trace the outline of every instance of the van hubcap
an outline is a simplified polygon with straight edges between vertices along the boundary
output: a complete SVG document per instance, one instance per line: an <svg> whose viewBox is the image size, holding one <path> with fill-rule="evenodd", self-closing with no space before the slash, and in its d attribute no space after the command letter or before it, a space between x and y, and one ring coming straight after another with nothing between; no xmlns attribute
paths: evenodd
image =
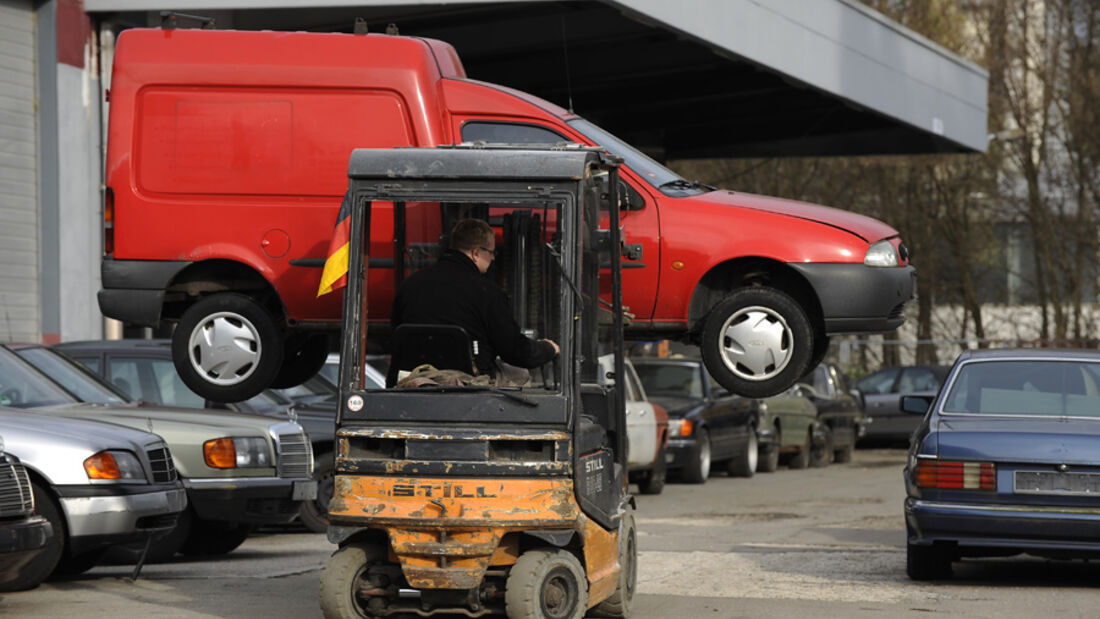
<svg viewBox="0 0 1100 619"><path fill-rule="evenodd" d="M718 344L722 360L727 369L739 378L750 381L762 381L770 379L781 373L788 365L793 352L793 338L791 329L782 316L770 308L759 306L751 306L733 313L725 322L720 331L721 340Z"/></svg>
<svg viewBox="0 0 1100 619"><path fill-rule="evenodd" d="M259 333L251 322L239 314L232 312L218 312L207 317L193 329L189 339L188 353L193 368L207 381L213 384L224 386L236 385L248 378L255 370L262 352Z"/></svg>

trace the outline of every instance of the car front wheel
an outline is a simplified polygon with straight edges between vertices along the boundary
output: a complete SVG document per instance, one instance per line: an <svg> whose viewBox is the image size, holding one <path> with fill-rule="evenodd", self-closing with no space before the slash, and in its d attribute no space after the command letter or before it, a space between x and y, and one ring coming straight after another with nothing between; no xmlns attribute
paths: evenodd
<svg viewBox="0 0 1100 619"><path fill-rule="evenodd" d="M243 294L223 292L210 295L193 304L183 314L172 336L173 362L183 382L198 395L215 402L236 402L249 399L270 386L282 366L284 337L271 314L249 297Z"/></svg>
<svg viewBox="0 0 1100 619"><path fill-rule="evenodd" d="M708 431L704 428L698 431L695 443L688 455L682 473L683 480L688 483L701 484L705 482L710 473L711 461L711 447Z"/></svg>
<svg viewBox="0 0 1100 619"><path fill-rule="evenodd" d="M705 320L701 340L701 353L708 371L722 386L736 394L748 397L769 397L788 389L807 371L814 348L814 334L807 314L789 295L764 285L736 289L715 306Z"/></svg>

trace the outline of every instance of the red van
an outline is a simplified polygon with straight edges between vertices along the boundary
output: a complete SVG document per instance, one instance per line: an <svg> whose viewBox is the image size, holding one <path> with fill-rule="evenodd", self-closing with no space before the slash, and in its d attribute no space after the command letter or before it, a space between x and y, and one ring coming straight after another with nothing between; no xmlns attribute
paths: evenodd
<svg viewBox="0 0 1100 619"><path fill-rule="evenodd" d="M325 362L326 329L338 328L343 294L317 295L319 279L346 182L348 155L357 147L429 146L477 141L519 143L573 142L601 146L623 158L625 252L632 263L624 272L624 301L634 315L627 335L640 339L674 337L695 340L712 375L733 393L762 397L785 389L824 355L830 334L892 331L903 322L902 306L915 295L915 275L897 230L875 219L827 207L717 189L684 179L583 118L528 94L467 78L454 48L437 40L377 34L131 29L118 38L110 94L101 308L104 315L141 326L177 321L173 342L175 363L186 383L201 395L219 401L244 400L267 386L297 385ZM393 276L372 277L372 316L391 305ZM392 239L372 240L383 249Z"/></svg>

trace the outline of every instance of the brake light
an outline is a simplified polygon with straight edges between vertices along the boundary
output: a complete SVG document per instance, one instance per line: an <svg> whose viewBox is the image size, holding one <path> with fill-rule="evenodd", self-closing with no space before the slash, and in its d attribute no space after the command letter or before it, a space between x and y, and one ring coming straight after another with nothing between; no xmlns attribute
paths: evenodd
<svg viewBox="0 0 1100 619"><path fill-rule="evenodd" d="M916 469L916 482L918 487L927 488L995 490L996 486L995 464L988 462L971 462L927 460L919 460Z"/></svg>
<svg viewBox="0 0 1100 619"><path fill-rule="evenodd" d="M110 187L106 187L104 194L104 209L103 213L104 221L103 235L104 247L104 254L109 255L113 253L114 249L114 196L113 191Z"/></svg>

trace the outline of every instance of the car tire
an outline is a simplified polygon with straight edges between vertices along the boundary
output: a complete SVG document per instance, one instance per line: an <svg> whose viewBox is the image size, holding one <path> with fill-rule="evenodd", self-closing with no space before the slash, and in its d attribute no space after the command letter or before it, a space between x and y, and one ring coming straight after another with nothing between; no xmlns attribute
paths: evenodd
<svg viewBox="0 0 1100 619"><path fill-rule="evenodd" d="M854 441L853 441L838 449L834 449L834 463L850 463L853 457L854 445Z"/></svg>
<svg viewBox="0 0 1100 619"><path fill-rule="evenodd" d="M759 441L754 427L750 427L748 432L749 436L748 442L744 450L728 461L727 468L728 474L732 477L738 477L751 478L756 471L758 463L759 453Z"/></svg>
<svg viewBox="0 0 1100 619"><path fill-rule="evenodd" d="M505 589L505 605L507 616L511 618L540 618L551 617L563 619L581 619L586 613L588 594L588 582L581 564L573 554L561 549L534 549L523 553L509 571Z"/></svg>
<svg viewBox="0 0 1100 619"><path fill-rule="evenodd" d="M227 523L202 520L197 517L193 519L190 533L180 549L180 553L189 556L215 556L227 554L240 546L247 538L251 531L251 526L244 523Z"/></svg>
<svg viewBox="0 0 1100 619"><path fill-rule="evenodd" d="M807 313L787 294L770 287L754 286L735 290L716 305L705 319L700 345L703 359L707 369L717 382L733 393L747 397L769 397L788 389L808 370L814 344L813 333Z"/></svg>
<svg viewBox="0 0 1100 619"><path fill-rule="evenodd" d="M907 542L906 553L906 571L909 578L916 581L940 580L949 579L952 575L952 555L945 549L935 545L920 545Z"/></svg>
<svg viewBox="0 0 1100 619"><path fill-rule="evenodd" d="M667 478L667 467L666 448L662 445L658 449L652 468L644 473L638 482L639 492L645 495L659 495L663 491Z"/></svg>
<svg viewBox="0 0 1100 619"><path fill-rule="evenodd" d="M704 428L700 428L693 446L689 452L683 467L681 475L684 482L695 484L704 484L710 473L712 452L708 431Z"/></svg>
<svg viewBox="0 0 1100 619"><path fill-rule="evenodd" d="M806 439L797 453L790 457L788 461L788 467L791 469L804 469L809 465L811 453L813 448L812 437L812 429L807 431Z"/></svg>
<svg viewBox="0 0 1100 619"><path fill-rule="evenodd" d="M63 557L54 570L54 575L76 576L84 573L103 562L107 553L107 547L90 551L75 556Z"/></svg>
<svg viewBox="0 0 1100 619"><path fill-rule="evenodd" d="M809 362L806 369L808 371L818 366L824 359L829 349L830 342L830 338L822 333L815 333L812 350Z"/></svg>
<svg viewBox="0 0 1100 619"><path fill-rule="evenodd" d="M780 456L777 442L760 447L760 452L758 457L757 472L764 473L773 473L778 469Z"/></svg>
<svg viewBox="0 0 1100 619"><path fill-rule="evenodd" d="M322 569L319 586L319 601L324 617L331 619L341 619L351 617L376 617L375 613L369 612L359 600L357 592L362 589L369 567L382 563L386 557L385 550L374 544L353 543L342 547L331 556Z"/></svg>
<svg viewBox="0 0 1100 619"><path fill-rule="evenodd" d="M215 402L236 402L249 399L269 387L281 368L283 357L283 334L270 313L251 298L243 294L224 292L206 296L185 310L172 336L172 355L174 364L183 382L199 396Z"/></svg>
<svg viewBox="0 0 1100 619"><path fill-rule="evenodd" d="M333 495L334 487L334 455L328 452L317 457L312 478L317 482L317 491L316 498L311 501L303 501L299 511L299 518L305 527L313 532L322 533L327 532L328 522L328 504Z"/></svg>
<svg viewBox="0 0 1100 619"><path fill-rule="evenodd" d="M596 605L589 614L590 616L623 619L630 616L637 583L637 535L633 508L628 507L620 521L618 534L620 571L615 592L608 598Z"/></svg>
<svg viewBox="0 0 1100 619"><path fill-rule="evenodd" d="M180 550L190 534L193 517L191 508L187 507L180 514L175 527L159 540L155 540L150 547L145 559L145 564L165 563L171 561ZM144 547L143 543L112 547L109 551L106 558L109 562L116 564L135 564L140 560Z"/></svg>
<svg viewBox="0 0 1100 619"><path fill-rule="evenodd" d="M45 488L32 481L32 489L37 513L47 520L52 528L52 535L48 537L44 548L20 569L18 576L0 586L0 591L20 591L32 589L52 575L62 559L68 536L68 530L59 505Z"/></svg>
<svg viewBox="0 0 1100 619"><path fill-rule="evenodd" d="M814 468L822 468L826 467L831 463L833 456L833 438L831 429L826 426L824 429L824 439L822 443L812 445L810 452L810 466Z"/></svg>
<svg viewBox="0 0 1100 619"><path fill-rule="evenodd" d="M327 335L310 333L288 335L285 340L282 365L272 382L270 386L275 389L285 389L297 386L316 375L325 364L329 352Z"/></svg>

